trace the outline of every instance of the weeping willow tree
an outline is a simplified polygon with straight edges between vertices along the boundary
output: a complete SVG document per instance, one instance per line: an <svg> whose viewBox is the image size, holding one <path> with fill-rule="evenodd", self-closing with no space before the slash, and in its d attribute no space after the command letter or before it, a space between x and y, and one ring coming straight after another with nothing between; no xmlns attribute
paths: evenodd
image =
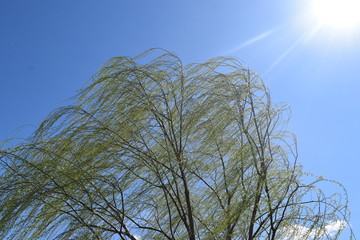
<svg viewBox="0 0 360 240"><path fill-rule="evenodd" d="M74 105L57 109L46 118L32 136L24 141L1 150L0 205L0 239L7 239L227 239L338 239L343 228L347 226L349 216L346 194L339 183L339 193L327 194L320 189L319 184L332 181L306 176L297 162L296 142L294 136L284 130L290 113L287 106L272 103L268 91L257 74L243 67L237 60L228 58L215 58L201 64L184 65L174 54L160 50L150 50L134 58L124 57L113 58L92 78L87 87L80 92Z"/></svg>

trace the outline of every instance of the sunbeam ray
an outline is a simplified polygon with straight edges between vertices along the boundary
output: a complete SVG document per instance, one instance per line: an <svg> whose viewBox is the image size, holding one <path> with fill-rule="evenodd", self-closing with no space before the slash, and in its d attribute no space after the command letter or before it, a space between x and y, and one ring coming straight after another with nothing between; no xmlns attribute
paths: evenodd
<svg viewBox="0 0 360 240"><path fill-rule="evenodd" d="M244 42L232 49L226 52L225 55L228 55L233 53L239 50L255 43L269 36L281 28L282 27L276 27L272 29L264 32Z"/></svg>
<svg viewBox="0 0 360 240"><path fill-rule="evenodd" d="M321 26L319 25L317 25L314 27L309 31L304 34L288 48L287 48L285 52L278 57L263 74L264 76L268 74L271 71L280 63L284 60L284 58L288 56L300 43L307 43L319 30Z"/></svg>

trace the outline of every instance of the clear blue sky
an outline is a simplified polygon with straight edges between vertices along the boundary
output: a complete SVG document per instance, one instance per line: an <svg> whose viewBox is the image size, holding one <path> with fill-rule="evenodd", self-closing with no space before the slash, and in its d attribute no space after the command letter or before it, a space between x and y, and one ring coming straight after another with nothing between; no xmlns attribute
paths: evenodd
<svg viewBox="0 0 360 240"><path fill-rule="evenodd" d="M360 29L349 30L322 28L315 31L316 22L310 13L310 0L255 0L251 1L237 0L97 0L65 0L61 1L35 0L1 0L0 7L0 140L13 136L27 136L52 109L68 103L63 101L74 95L109 57L128 55L132 56L152 47L160 47L172 51L181 57L185 63L199 62L221 55L238 57L249 68L259 73L270 90L274 102L287 102L292 108L292 117L288 129L297 135L298 141L299 159L306 171L340 181L347 188L352 212L352 224L356 233L360 233L360 191L358 185L360 181L360 123ZM25 126L19 133L13 132L19 126Z"/></svg>

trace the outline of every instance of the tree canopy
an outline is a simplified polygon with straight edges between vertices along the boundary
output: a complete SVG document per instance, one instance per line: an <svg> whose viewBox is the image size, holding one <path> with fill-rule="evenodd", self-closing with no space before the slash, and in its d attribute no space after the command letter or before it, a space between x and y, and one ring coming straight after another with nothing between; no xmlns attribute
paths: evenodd
<svg viewBox="0 0 360 240"><path fill-rule="evenodd" d="M276 104L272 102L268 90L258 75L246 68L237 59L218 57L204 63L184 65L178 57L171 53L158 49L148 51L136 57L117 57L109 60L79 93L74 104L56 109L43 121L33 135L25 141L0 149L0 238L5 239L225 239L337 239L349 221L346 192L339 183L321 178L312 177L303 172L297 160L296 138L285 129L290 114L286 104ZM340 190L335 193L327 193L319 188L323 182L337 185Z"/></svg>

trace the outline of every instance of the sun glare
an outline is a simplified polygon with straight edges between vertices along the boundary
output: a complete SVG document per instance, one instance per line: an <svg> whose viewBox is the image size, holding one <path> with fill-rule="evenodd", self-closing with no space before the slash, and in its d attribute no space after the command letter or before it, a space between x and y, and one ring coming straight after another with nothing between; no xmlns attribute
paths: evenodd
<svg viewBox="0 0 360 240"><path fill-rule="evenodd" d="M356 27L360 25L360 0L313 0L313 6L312 8L314 16L317 18L321 25L326 25L333 28L340 29L350 29Z"/></svg>

